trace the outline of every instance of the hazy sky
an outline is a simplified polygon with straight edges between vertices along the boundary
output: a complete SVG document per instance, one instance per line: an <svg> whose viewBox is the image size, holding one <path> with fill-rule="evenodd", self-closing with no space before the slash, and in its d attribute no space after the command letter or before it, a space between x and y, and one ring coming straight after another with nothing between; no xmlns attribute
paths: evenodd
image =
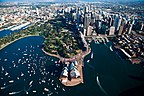
<svg viewBox="0 0 144 96"><path fill-rule="evenodd" d="M44 1L45 3L45 1L49 2L56 1L78 1L78 0L0 0L0 2L13 2L18 1L23 2L24 1L24 2L28 1L29 2L30 1L35 2L40 1L38 2ZM79 0L81 1L144 1L144 0Z"/></svg>

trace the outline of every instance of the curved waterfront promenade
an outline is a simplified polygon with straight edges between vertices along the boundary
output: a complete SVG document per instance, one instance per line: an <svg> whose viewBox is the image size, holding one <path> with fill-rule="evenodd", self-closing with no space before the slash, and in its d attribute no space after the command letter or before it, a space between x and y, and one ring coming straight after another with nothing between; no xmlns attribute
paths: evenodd
<svg viewBox="0 0 144 96"><path fill-rule="evenodd" d="M17 40L21 40L20 39L32 36L39 36L37 35L26 35L28 36L21 37L15 40L2 45L0 48L0 50L1 50L7 46L17 41Z"/></svg>
<svg viewBox="0 0 144 96"><path fill-rule="evenodd" d="M63 63L68 62L72 62L77 61L78 65L76 66L80 74L80 77L78 78L71 78L71 81L70 79L69 81L67 77L62 77L61 75L59 79L63 85L68 86L75 86L81 83L84 83L83 78L83 70L82 69L84 65L83 62L84 57L90 53L91 51L90 47L87 51L82 52L82 51L78 54L74 56L71 58L65 58L61 57L58 55L51 54L47 52L42 48L42 50L45 54L59 58L61 62L62 60Z"/></svg>

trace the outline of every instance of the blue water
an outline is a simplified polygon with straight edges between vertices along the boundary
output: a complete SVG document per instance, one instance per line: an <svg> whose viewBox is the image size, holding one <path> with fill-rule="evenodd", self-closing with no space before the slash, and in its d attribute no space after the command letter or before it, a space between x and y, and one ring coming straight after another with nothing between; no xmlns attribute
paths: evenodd
<svg viewBox="0 0 144 96"><path fill-rule="evenodd" d="M42 96L40 95L48 96L90 96L118 96L119 93L128 89L144 84L144 82L128 77L128 75L143 77L144 76L143 71L143 69L138 65L133 65L128 61L119 57L118 54L117 55L115 51L110 51L109 47L113 44L111 42L104 44L95 44L93 41L90 46L92 49L93 55L94 53L93 59L90 58L91 54L85 57L84 62L83 74L84 76L84 83L77 86L71 87L66 87L62 85L58 79L59 76L61 72L61 66L59 67L55 66L55 61L58 61L58 59L47 55L43 53L41 49L44 38L37 36L31 36L33 37L29 37L21 39L11 44L0 51L0 88L4 88L0 90L0 96L8 96L9 93L16 92L15 96L25 96L26 94L29 96ZM14 82L10 83L11 80L14 80ZM45 88L49 90L48 91L44 90ZM87 60L91 60L88 63ZM31 81L31 85L29 85L30 83Z"/></svg>
<svg viewBox="0 0 144 96"><path fill-rule="evenodd" d="M2 30L4 31L0 31L0 38L5 37L3 36L8 36L13 33L11 30Z"/></svg>

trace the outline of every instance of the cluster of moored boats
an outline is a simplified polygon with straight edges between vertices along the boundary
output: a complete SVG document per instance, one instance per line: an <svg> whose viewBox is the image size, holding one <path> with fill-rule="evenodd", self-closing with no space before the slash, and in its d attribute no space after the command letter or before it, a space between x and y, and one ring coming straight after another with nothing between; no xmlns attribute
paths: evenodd
<svg viewBox="0 0 144 96"><path fill-rule="evenodd" d="M5 63L1 65L1 73L0 73L2 77L0 77L0 81L4 81L5 79L5 82L1 82L0 84L2 84L0 88L2 90L4 90L1 92L4 92L5 89L6 91L8 87L14 87L19 86L16 84L20 84L17 82L25 83L24 87L22 84L21 88L24 88L23 90L17 91L13 91L8 93L8 95L12 95L19 94L23 93L28 94L32 92L32 93L36 93L40 91L37 91L37 88L34 88L34 85L40 85L38 86L44 85L44 84L48 86L43 88L42 94L49 94L47 95L55 94L59 94L59 90L65 91L65 88L60 85L57 83L56 83L54 78L55 78L58 71L54 69L53 71L49 71L46 66L50 66L48 64L48 62L52 62L51 65L52 63L55 67L59 67L60 65L54 59L49 56L43 55L39 55L35 50L36 47L40 47L38 46L40 45L34 46L30 45L32 46L26 46L26 48L24 50L20 48L17 49L17 51L21 54L16 53L12 53L12 57L13 56L19 59L10 61L12 59L5 58L7 57L0 58L0 62L4 62ZM29 87L27 88L25 88L28 84ZM6 55L9 52L5 52ZM12 74L16 72L16 74L14 75ZM9 61L10 63L9 65L8 65ZM24 69L22 68L23 66L24 68ZM50 88L48 87L51 86ZM6 64L7 66L5 66ZM19 76L18 74L19 72ZM21 82L22 81L24 82Z"/></svg>

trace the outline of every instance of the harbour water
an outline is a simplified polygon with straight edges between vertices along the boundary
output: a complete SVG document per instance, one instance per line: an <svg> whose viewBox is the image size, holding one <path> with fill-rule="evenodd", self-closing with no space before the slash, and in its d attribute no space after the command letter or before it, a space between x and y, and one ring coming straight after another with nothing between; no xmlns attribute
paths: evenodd
<svg viewBox="0 0 144 96"><path fill-rule="evenodd" d="M128 61L124 59L121 58L116 51L111 51L109 47L113 44L109 42L105 44L101 43L102 44L95 44L93 41L90 45L91 49L92 47L93 58L91 58L91 54L85 57L84 62L83 74L84 76L84 83L77 86L71 87L66 87L62 85L58 79L61 69L61 67L56 65L57 58L49 56L43 53L41 49L44 38L37 36L33 36L31 37L27 37L19 40L13 43L1 50L0 51L0 95L3 96L13 95L16 96L25 96L26 94L29 96L43 96L41 95L48 96L88 96L92 94L91 96L117 96L122 92L128 89L144 84L144 82L130 77L132 76L136 76L141 77L144 75L142 67L139 65L133 65ZM89 60L89 62L86 61Z"/></svg>
<svg viewBox="0 0 144 96"><path fill-rule="evenodd" d="M4 30L0 31L0 38L5 37L3 36L8 36L14 32L8 29L6 30Z"/></svg>

